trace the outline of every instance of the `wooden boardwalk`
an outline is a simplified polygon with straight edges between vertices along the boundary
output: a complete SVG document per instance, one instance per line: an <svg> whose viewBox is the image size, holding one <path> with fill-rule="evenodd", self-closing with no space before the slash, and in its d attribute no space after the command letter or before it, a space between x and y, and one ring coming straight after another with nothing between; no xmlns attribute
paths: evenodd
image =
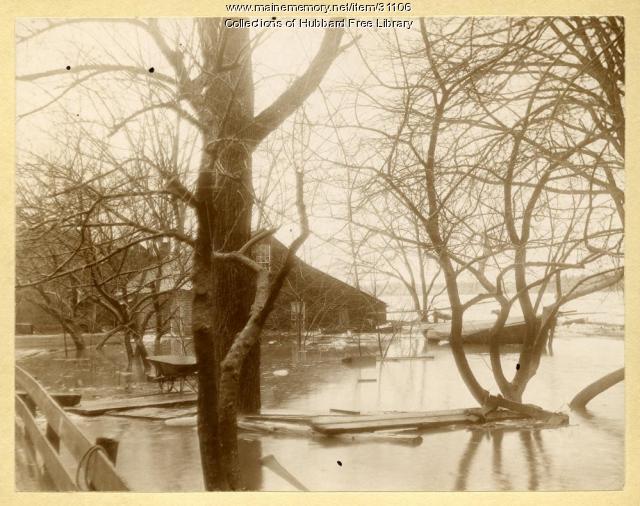
<svg viewBox="0 0 640 506"><path fill-rule="evenodd" d="M480 408L471 408L469 409L461 409L415 413L379 414L348 416L320 416L312 418L311 425L315 431L327 434L341 434L385 430L413 428L422 430L457 424L474 424L526 418L526 416L518 413L502 410L495 411L482 416Z"/></svg>
<svg viewBox="0 0 640 506"><path fill-rule="evenodd" d="M148 395L136 397L122 398L107 400L83 401L78 405L67 409L71 412L87 416L95 416L104 414L110 411L121 411L136 408L159 407L166 407L180 405L194 405L197 400L197 393L166 393L162 394Z"/></svg>
<svg viewBox="0 0 640 506"><path fill-rule="evenodd" d="M143 419L150 420L168 420L170 419L197 415L197 407L193 406L189 407L161 407L163 406L157 407L146 407L123 410L110 411L106 412L107 415L112 416Z"/></svg>

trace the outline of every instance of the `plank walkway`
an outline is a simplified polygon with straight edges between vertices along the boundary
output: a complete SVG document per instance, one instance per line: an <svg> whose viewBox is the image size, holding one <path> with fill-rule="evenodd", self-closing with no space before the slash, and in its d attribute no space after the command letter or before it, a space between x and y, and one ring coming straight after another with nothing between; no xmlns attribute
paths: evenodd
<svg viewBox="0 0 640 506"><path fill-rule="evenodd" d="M167 393L134 397L105 400L83 401L77 406L66 409L70 412L86 416L95 416L104 414L109 411L121 411L136 408L170 406L182 404L188 404L192 405L197 402L197 393Z"/></svg>
<svg viewBox="0 0 640 506"><path fill-rule="evenodd" d="M462 409L416 413L381 414L367 415L361 415L352 417L344 416L320 416L312 418L311 425L314 430L326 434L339 434L394 429L413 428L424 429L435 428L447 425L464 424L473 424L525 418L525 415L505 410L500 410L492 412L483 417L479 407L469 409Z"/></svg>
<svg viewBox="0 0 640 506"><path fill-rule="evenodd" d="M123 410L116 410L108 411L104 414L111 416L152 420L166 420L188 416L192 416L197 414L197 407L194 406L190 407L158 407L155 406L151 407L146 407Z"/></svg>

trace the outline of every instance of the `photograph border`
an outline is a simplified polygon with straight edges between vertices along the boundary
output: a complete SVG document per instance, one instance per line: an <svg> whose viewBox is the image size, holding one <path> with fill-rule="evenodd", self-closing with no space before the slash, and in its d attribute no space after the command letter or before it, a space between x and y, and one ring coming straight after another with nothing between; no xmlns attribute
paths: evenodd
<svg viewBox="0 0 640 506"><path fill-rule="evenodd" d="M0 20L2 86L0 90L0 115L4 126L0 141L0 199L3 204L0 219L1 244L0 249L0 280L2 287L0 302L0 374L1 381L0 409L4 416L0 417L0 504L66 504L72 501L76 504L153 504L157 506L187 501L192 505L208 504L254 505L322 504L326 502L357 505L374 505L401 502L406 506L427 504L450 505L468 504L481 505L507 504L538 505L561 503L565 506L591 504L640 505L640 342L640 313L636 310L625 314L625 485L622 491L532 492L321 492L300 492L182 493L70 493L39 493L15 491L14 420L14 293L15 237L14 219L15 151L15 23L18 17L185 17L202 16L225 17L224 5L230 0L172 0L105 1L87 0L32 0L28 1L4 0ZM640 240L639 236L640 200L640 98L640 2L636 0L598 0L561 2L544 0L529 3L512 0L452 0L448 3L414 0L408 17L428 16L581 15L619 15L625 17L626 65L625 108L627 140L625 158L625 192L632 197L626 200L625 308L640 308ZM268 3L273 0L238 0L242 3ZM273 3L321 3L314 0L277 2ZM360 3L371 3L375 0L364 0Z"/></svg>

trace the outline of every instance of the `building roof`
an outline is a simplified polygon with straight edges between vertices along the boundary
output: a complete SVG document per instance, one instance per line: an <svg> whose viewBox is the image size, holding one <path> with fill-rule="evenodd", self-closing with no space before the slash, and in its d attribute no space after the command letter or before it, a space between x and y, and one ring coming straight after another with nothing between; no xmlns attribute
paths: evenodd
<svg viewBox="0 0 640 506"><path fill-rule="evenodd" d="M182 271L177 271L175 263L170 263L163 266L163 273L160 283L160 291L165 292L176 289L184 290L188 291L192 289L191 277L187 273L187 267ZM309 270L349 290L359 292L359 294L377 303L387 305L387 303L378 298L374 295L362 289L356 287L328 273L317 268L306 262L296 255L296 261L299 265L303 265L305 269ZM128 285L138 292L148 293L151 289L150 284L155 281L156 271L153 269L147 269L142 272L131 280ZM272 235L269 239L271 244L282 251L288 250L288 247Z"/></svg>
<svg viewBox="0 0 640 506"><path fill-rule="evenodd" d="M328 273L317 268L306 262L296 255L296 261L301 264L302 264L308 269L320 275L330 279L334 282L337 283L350 290L356 291L363 296L381 304L387 305L387 303L378 298L374 295L362 289L356 287ZM283 249L289 249L284 244L274 237L272 237L271 241Z"/></svg>

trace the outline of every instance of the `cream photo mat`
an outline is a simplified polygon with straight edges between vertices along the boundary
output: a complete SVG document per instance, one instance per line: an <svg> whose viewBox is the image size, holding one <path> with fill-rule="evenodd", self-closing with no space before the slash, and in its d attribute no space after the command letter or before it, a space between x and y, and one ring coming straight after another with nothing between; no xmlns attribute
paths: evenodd
<svg viewBox="0 0 640 506"><path fill-rule="evenodd" d="M4 414L0 419L0 504L133 504L153 504L157 506L188 501L190 505L210 504L251 505L323 504L327 502L353 505L402 504L407 506L423 504L454 505L462 504L489 505L499 504L538 505L561 503L566 506L591 504L640 505L640 386L640 348L638 344L640 317L637 310L640 306L640 242L639 237L640 199L636 193L640 191L640 151L638 141L640 124L640 0L571 0L567 2L544 0L529 3L511 0L454 0L447 2L412 1L410 17L427 16L617 15L626 17L626 131L630 140L627 144L625 184L629 198L627 202L625 308L637 308L625 315L625 484L623 490L606 492L433 492L355 493L351 492L307 493L250 492L236 493L81 493L27 493L15 491L14 457L14 222L15 102L15 22L17 17L171 17L226 16L224 5L233 1L161 0L113 1L79 0L4 0L0 12L0 36L2 85L0 89L0 115L4 127L0 142L0 198L3 203L0 215L1 244L0 249L0 348L0 408ZM304 0L300 2L276 2L281 3L314 3L315 0Z"/></svg>

